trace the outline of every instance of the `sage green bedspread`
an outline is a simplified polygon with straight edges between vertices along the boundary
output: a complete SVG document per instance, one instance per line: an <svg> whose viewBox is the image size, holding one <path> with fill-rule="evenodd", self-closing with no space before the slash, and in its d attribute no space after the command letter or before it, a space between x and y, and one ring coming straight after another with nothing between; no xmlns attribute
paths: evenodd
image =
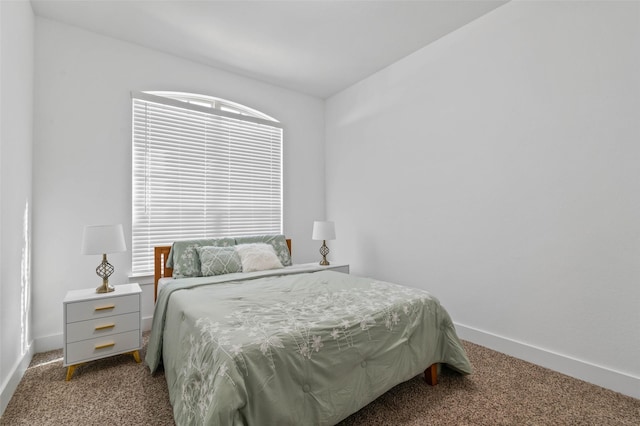
<svg viewBox="0 0 640 426"><path fill-rule="evenodd" d="M145 360L153 373L163 363L176 423L182 425L328 425L335 424L369 403L392 387L421 373L434 362L444 363L464 374L471 373L471 366L448 314L435 297L422 290L331 271L296 273L288 271L244 274L248 279L239 282L240 275L179 279L163 288L158 299Z"/></svg>

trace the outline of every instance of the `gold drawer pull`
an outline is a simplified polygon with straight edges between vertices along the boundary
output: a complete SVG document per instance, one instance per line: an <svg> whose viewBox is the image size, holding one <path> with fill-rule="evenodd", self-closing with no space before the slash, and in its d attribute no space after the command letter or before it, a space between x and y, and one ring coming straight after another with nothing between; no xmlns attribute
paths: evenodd
<svg viewBox="0 0 640 426"><path fill-rule="evenodd" d="M107 348L115 346L115 343L108 343L104 344L95 346L95 350Z"/></svg>
<svg viewBox="0 0 640 426"><path fill-rule="evenodd" d="M113 328L115 327L115 324L106 324L108 325L104 325L95 327L95 329L96 331L101 330Z"/></svg>
<svg viewBox="0 0 640 426"><path fill-rule="evenodd" d="M107 305L109 306L97 307L96 306L95 311L99 311L106 310L114 309L115 307L115 305Z"/></svg>

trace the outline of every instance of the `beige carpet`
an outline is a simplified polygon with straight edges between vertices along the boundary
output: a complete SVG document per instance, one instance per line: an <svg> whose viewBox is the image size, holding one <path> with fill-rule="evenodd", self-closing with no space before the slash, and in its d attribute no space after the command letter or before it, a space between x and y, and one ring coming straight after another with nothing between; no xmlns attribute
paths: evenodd
<svg viewBox="0 0 640 426"><path fill-rule="evenodd" d="M633 425L640 426L640 401L548 370L466 342L464 344L475 370L473 375L464 377L446 369L442 370L439 386L429 387L421 376L394 388L374 402L343 421L340 425ZM0 421L0 425L174 425L164 374L150 375L145 365L135 363L132 357L123 355L91 363L77 368L72 382L65 382L66 369L62 367L62 350L36 355Z"/></svg>

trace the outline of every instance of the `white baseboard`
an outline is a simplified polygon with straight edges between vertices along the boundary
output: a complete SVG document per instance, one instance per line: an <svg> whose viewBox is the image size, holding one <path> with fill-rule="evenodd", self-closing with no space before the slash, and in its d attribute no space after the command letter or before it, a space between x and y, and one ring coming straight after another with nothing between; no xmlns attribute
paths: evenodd
<svg viewBox="0 0 640 426"><path fill-rule="evenodd" d="M461 324L455 323L456 330L460 338L468 341L558 372L632 397L640 399L640 378L627 374L543 349Z"/></svg>
<svg viewBox="0 0 640 426"><path fill-rule="evenodd" d="M28 350L14 366L7 380L3 383L0 389L0 417L2 416L10 400L18 386L28 367L32 359L34 352L34 345L31 344Z"/></svg>
<svg viewBox="0 0 640 426"><path fill-rule="evenodd" d="M63 346L63 333L46 336L34 338L34 345L35 349L34 353L40 353L47 352L52 350L61 349Z"/></svg>
<svg viewBox="0 0 640 426"><path fill-rule="evenodd" d="M460 338L561 373L629 396L640 399L640 378L543 349L461 324L455 323L456 330ZM0 402L0 414L4 411L9 400L31 360L32 354L62 348L63 334L57 334L36 339L21 361L15 368L9 380L3 384ZM142 317L142 331L147 331L151 329L153 316Z"/></svg>
<svg viewBox="0 0 640 426"><path fill-rule="evenodd" d="M141 322L142 332L151 330L153 315L146 317L142 317Z"/></svg>

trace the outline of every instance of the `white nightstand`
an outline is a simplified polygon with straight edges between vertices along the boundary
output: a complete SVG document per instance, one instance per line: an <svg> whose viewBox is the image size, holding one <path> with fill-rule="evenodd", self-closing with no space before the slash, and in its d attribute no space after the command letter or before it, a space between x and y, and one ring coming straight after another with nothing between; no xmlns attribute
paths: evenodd
<svg viewBox="0 0 640 426"><path fill-rule="evenodd" d="M335 270L333 271L349 274L350 270L349 269L349 264L337 263L330 263L330 265L325 266L317 264L319 263L317 262L311 262L313 263L303 264L301 265L312 265L320 267L324 269L331 270Z"/></svg>
<svg viewBox="0 0 640 426"><path fill-rule="evenodd" d="M97 294L95 288L69 291L63 301L64 331L64 366L68 367L66 381L70 380L76 367L86 362L124 353L131 353L136 362L140 362L139 350L142 346L141 319L141 289L137 283L114 286L116 291L108 293Z"/></svg>

